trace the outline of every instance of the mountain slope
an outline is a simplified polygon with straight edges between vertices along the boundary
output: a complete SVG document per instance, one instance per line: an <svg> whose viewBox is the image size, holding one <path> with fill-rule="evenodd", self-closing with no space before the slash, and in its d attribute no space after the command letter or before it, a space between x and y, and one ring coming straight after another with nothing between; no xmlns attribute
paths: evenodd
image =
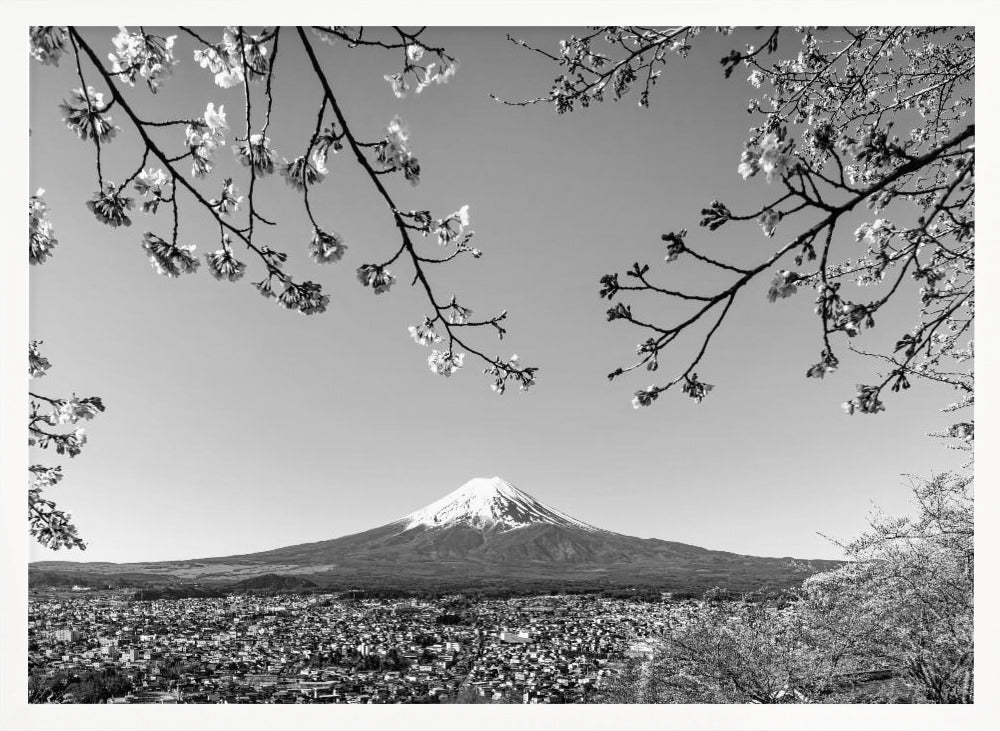
<svg viewBox="0 0 1000 731"><path fill-rule="evenodd" d="M499 477L473 479L448 495L398 520L357 534L250 554L197 560L135 564L76 564L69 562L38 562L31 569L95 573L101 575L142 572L162 575L164 579L209 582L242 580L265 573L305 576L320 584L364 586L406 583L464 585L551 581L604 585L656 585L665 587L708 588L716 585L739 589L797 584L811 573L832 567L836 562L746 556L657 539L642 539L599 529L544 504Z"/></svg>

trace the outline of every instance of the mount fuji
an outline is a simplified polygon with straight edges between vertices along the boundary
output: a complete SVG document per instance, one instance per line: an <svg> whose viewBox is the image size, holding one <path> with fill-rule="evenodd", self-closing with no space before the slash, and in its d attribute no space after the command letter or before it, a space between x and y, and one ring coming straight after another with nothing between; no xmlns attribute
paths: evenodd
<svg viewBox="0 0 1000 731"><path fill-rule="evenodd" d="M639 586L672 589L703 589L720 586L738 590L794 585L810 574L838 565L833 561L754 557L651 538L644 539L604 530L550 507L500 477L473 479L436 501L391 523L356 534L250 554L196 560L129 564L95 564L50 561L31 564L31 572L69 572L79 581L81 574L132 576L140 583L190 582L223 584L262 575L297 576L321 585L347 587L453 587L569 585L585 588Z"/></svg>
<svg viewBox="0 0 1000 731"><path fill-rule="evenodd" d="M405 531L417 528L441 528L458 525L481 529L511 530L539 524L547 524L590 531L600 530L546 505L499 477L472 479L453 492L402 519L399 523L405 523Z"/></svg>

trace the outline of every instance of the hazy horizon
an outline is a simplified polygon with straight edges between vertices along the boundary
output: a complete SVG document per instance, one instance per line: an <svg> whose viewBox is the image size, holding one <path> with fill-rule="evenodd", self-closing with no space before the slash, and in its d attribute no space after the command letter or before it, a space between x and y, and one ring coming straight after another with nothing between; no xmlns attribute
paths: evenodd
<svg viewBox="0 0 1000 731"><path fill-rule="evenodd" d="M406 121L423 170L420 187L388 181L401 206L444 215L468 203L482 258L434 270L435 285L443 297L453 291L479 315L509 310L509 334L500 344L484 334L476 344L540 368L537 387L497 398L475 362L448 380L432 374L406 328L421 321L426 306L403 265L394 291L378 297L355 281L356 266L386 257L397 245L390 216L347 152L333 158L316 207L349 246L344 261L320 268L306 257L308 231L299 199L278 175L264 181L264 214L283 222L272 236L297 276L321 282L332 297L328 313L306 318L266 302L246 283L217 283L204 271L174 281L155 275L139 245L143 231L169 229L168 211L151 218L134 209L131 228L104 227L83 205L95 188L92 147L66 129L57 104L79 85L73 64L30 67L31 191L43 186L59 245L51 261L30 271L30 331L54 366L33 388L56 395L100 395L108 411L86 426L90 442L79 458L58 460L66 475L51 497L72 513L88 551L50 551L31 541L30 560L141 562L236 555L353 534L405 516L475 477L499 475L548 505L605 530L760 556L840 559L832 539L859 534L873 504L892 514L909 512L907 473L922 477L965 459L924 434L950 422L938 410L951 400L947 390L922 384L889 399L883 415L847 417L838 406L879 366L845 351L840 372L820 382L803 376L821 348L815 318L803 296L770 305L761 290L745 293L698 371L716 390L700 405L671 392L649 409L633 410L630 395L653 380L644 372L607 384L606 374L633 354L638 333L606 322L597 279L637 261L663 262L661 233L687 227L694 241L721 252L767 244L757 226L726 227L710 237L698 227L699 209L715 198L746 209L770 191L762 179L743 182L736 171L748 117L744 73L725 81L717 59L743 41L703 35L688 61L672 61L647 111L630 99L560 116L548 107L508 108L488 99L489 92L517 100L547 91L554 69L504 40L504 28L429 29L461 62L451 82L398 101L381 75L393 71L387 59L360 51L344 52L332 79L351 125L373 139L397 113ZM201 114L207 101L227 105L232 136L242 134L241 89L220 90L184 46L183 61L158 95L139 94L151 116L168 107L177 117ZM315 88L278 83L271 137L279 153L291 159L312 125ZM135 136L117 109L111 112L123 131L106 149L105 176L119 181L136 167ZM906 296L881 312L878 332L858 339L872 349L910 327ZM206 216L189 211L180 223L182 243L197 243L199 255L216 247ZM294 42L283 45L276 73L291 79L307 63ZM551 49L567 31L555 28L511 31ZM102 54L112 50L109 27L84 33ZM225 148L214 181L238 169Z"/></svg>

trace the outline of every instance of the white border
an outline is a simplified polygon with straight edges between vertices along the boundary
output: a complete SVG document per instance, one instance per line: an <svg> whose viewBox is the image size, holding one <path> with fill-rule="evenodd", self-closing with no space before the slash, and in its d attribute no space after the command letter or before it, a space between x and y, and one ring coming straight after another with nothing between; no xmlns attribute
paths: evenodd
<svg viewBox="0 0 1000 731"><path fill-rule="evenodd" d="M0 205L5 235L0 246L0 522L0 580L0 727L11 729L171 729L239 729L247 731L283 729L483 728L556 729L845 729L993 729L999 716L995 690L999 687L997 636L991 611L997 606L995 519L997 515L994 444L996 301L990 287L980 288L979 307L985 309L978 340L979 384L977 480L980 486L977 510L977 599L980 608L976 634L978 702L973 706L547 706L28 706L26 700L27 537L24 529L23 494L27 452L23 435L27 406L24 353L27 336L27 267L24 258L24 204L27 193L27 80L26 25L48 23L93 25L193 23L220 26L237 19L248 24L300 23L549 26L637 22L744 25L857 23L977 25L979 61L977 111L981 145L977 175L985 205L977 225L989 235L997 233L997 105L991 55L998 48L997 15L988 0L897 1L831 0L626 2L497 0L489 4L433 0L418 3L395 0L337 8L334 3L250 0L178 0L146 5L118 0L8 0L2 4L0 55L7 80L5 113L0 118L6 171ZM979 274L987 282L997 273L995 245L980 250Z"/></svg>

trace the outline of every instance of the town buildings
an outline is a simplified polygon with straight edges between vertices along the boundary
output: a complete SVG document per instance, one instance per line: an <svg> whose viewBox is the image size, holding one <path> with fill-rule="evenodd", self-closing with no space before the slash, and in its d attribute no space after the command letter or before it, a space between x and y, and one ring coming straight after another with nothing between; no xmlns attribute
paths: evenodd
<svg viewBox="0 0 1000 731"><path fill-rule="evenodd" d="M29 601L29 671L40 681L61 672L114 670L129 677L133 690L108 702L179 703L371 703L450 702L458 696L496 702L555 703L583 701L643 646L643 640L660 632L678 605L584 596L471 600L455 596L433 601L356 599L343 595L232 595L227 597L138 601L127 591L70 592L59 590L33 590Z"/></svg>

